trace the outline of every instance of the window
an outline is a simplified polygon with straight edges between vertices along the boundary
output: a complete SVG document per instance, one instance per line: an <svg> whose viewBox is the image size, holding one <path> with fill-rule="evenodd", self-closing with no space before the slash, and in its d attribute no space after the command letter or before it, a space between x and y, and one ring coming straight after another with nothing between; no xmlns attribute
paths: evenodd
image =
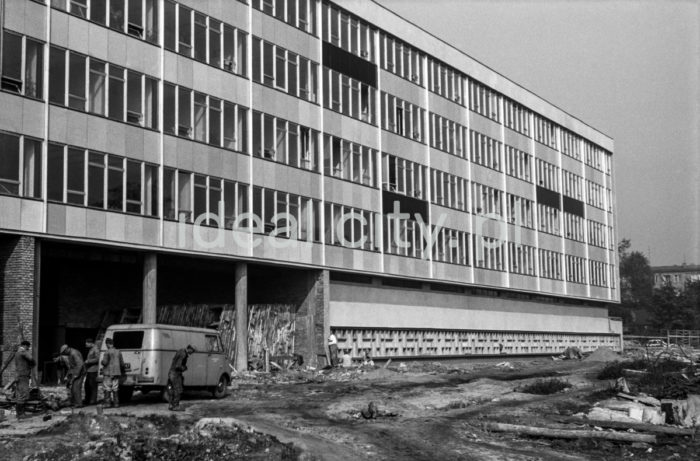
<svg viewBox="0 0 700 461"><path fill-rule="evenodd" d="M502 207L503 199L503 192L497 189L477 183L472 183L472 209L471 211L473 214L486 215L486 214L503 216L503 211Z"/></svg>
<svg viewBox="0 0 700 461"><path fill-rule="evenodd" d="M47 170L52 172L52 174L48 175L47 188L47 196L49 200L62 201L64 200L63 190L64 170L64 151L63 146L51 143L49 142L47 160Z"/></svg>
<svg viewBox="0 0 700 461"><path fill-rule="evenodd" d="M178 38L178 52L181 54L189 57L192 53L192 10L179 5L178 10L178 29L179 33Z"/></svg>
<svg viewBox="0 0 700 461"><path fill-rule="evenodd" d="M142 213L142 163L137 161L127 160L126 163L126 211L133 213Z"/></svg>
<svg viewBox="0 0 700 461"><path fill-rule="evenodd" d="M207 62L207 16L198 12L194 12L194 58L199 61L203 62Z"/></svg>
<svg viewBox="0 0 700 461"><path fill-rule="evenodd" d="M105 162L105 155L100 153L88 152L88 185L87 190L88 194L87 201L87 207L104 208L105 204L104 195L105 197L105 177L106 173Z"/></svg>
<svg viewBox="0 0 700 461"><path fill-rule="evenodd" d="M106 115L106 82L107 76L105 63L91 58L90 63L89 90L89 111L101 115Z"/></svg>
<svg viewBox="0 0 700 461"><path fill-rule="evenodd" d="M0 132L0 194L19 195L20 189L20 137L16 135L12 135Z"/></svg>
<svg viewBox="0 0 700 461"><path fill-rule="evenodd" d="M529 136L531 131L530 128L530 111L511 100L507 98L504 98L505 112L505 126L524 135Z"/></svg>
<svg viewBox="0 0 700 461"><path fill-rule="evenodd" d="M34 98L41 99L43 95L43 44L29 38L5 31L3 37L2 62L3 60L1 87L4 90L19 93ZM22 57L23 41L25 50L23 63Z"/></svg>
<svg viewBox="0 0 700 461"><path fill-rule="evenodd" d="M68 203L79 205L84 205L85 199L85 185L84 181L85 169L85 151L70 146L67 150L67 182L66 199Z"/></svg>
<svg viewBox="0 0 700 461"><path fill-rule="evenodd" d="M534 276L536 275L535 266L535 260L536 248L528 245L518 244L514 242L508 242L508 250L509 272L523 275Z"/></svg>
<svg viewBox="0 0 700 461"><path fill-rule="evenodd" d="M563 280L561 270L561 253L544 249L539 249L539 276L545 278Z"/></svg>
<svg viewBox="0 0 700 461"><path fill-rule="evenodd" d="M505 163L506 173L511 176L521 179L525 181L531 182L531 155L506 144L505 149Z"/></svg>
<svg viewBox="0 0 700 461"><path fill-rule="evenodd" d="M506 213L507 213L508 222L512 224L528 228L534 228L533 210L534 206L532 201L519 196L508 193L506 196L507 209Z"/></svg>
<svg viewBox="0 0 700 461"><path fill-rule="evenodd" d="M124 159L113 155L108 155L107 188L107 208L112 210L123 211L124 195Z"/></svg>
<svg viewBox="0 0 700 461"><path fill-rule="evenodd" d="M127 115L126 119L128 123L143 125L142 96L142 85L143 75L129 70L127 73Z"/></svg>
<svg viewBox="0 0 700 461"><path fill-rule="evenodd" d="M540 203L537 204L539 231L555 235L560 235L560 210Z"/></svg>
<svg viewBox="0 0 700 461"><path fill-rule="evenodd" d="M124 31L125 7L124 0L110 0L109 3L110 9L110 13L109 24L110 28L121 31Z"/></svg>
<svg viewBox="0 0 700 461"><path fill-rule="evenodd" d="M544 188L557 192L560 192L559 181L559 167L556 166L540 159L536 159L536 177L537 185Z"/></svg>
<svg viewBox="0 0 700 461"><path fill-rule="evenodd" d="M501 271L505 271L504 262L504 243L495 238L478 235L473 235L474 254L475 262L474 266L478 268Z"/></svg>
<svg viewBox="0 0 700 461"><path fill-rule="evenodd" d="M318 155L318 144L319 132L279 118L256 111L253 115L253 154L257 156L296 167L310 170L317 171Z"/></svg>
<svg viewBox="0 0 700 461"><path fill-rule="evenodd" d="M545 145L553 149L557 149L557 126L552 122L544 118L537 114L534 115L535 133L535 140L540 143Z"/></svg>
<svg viewBox="0 0 700 461"><path fill-rule="evenodd" d="M317 64L280 47L253 37L253 80L264 85L276 88L287 93L313 102L315 101Z"/></svg>
<svg viewBox="0 0 700 461"><path fill-rule="evenodd" d="M124 69L109 63L109 80L108 95L109 118L121 121L124 121L124 87L125 89Z"/></svg>
<svg viewBox="0 0 700 461"><path fill-rule="evenodd" d="M50 102L64 105L65 101L66 61L66 53L63 49L51 46L50 50L49 65L50 84L49 89L49 98Z"/></svg>

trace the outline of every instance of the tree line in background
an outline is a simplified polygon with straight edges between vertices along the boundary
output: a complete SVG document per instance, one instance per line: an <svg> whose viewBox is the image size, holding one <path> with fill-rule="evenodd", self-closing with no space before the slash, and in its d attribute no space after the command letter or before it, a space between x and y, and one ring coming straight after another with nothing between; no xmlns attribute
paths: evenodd
<svg viewBox="0 0 700 461"><path fill-rule="evenodd" d="M686 330L700 330L700 281L687 282L684 290L677 290L669 282L659 288L654 288L654 277L647 257L641 252L631 250L631 240L623 239L618 245L620 277L621 303L610 308L610 316L622 317L625 327L625 333L630 334L647 335L663 333L667 330L681 329Z"/></svg>

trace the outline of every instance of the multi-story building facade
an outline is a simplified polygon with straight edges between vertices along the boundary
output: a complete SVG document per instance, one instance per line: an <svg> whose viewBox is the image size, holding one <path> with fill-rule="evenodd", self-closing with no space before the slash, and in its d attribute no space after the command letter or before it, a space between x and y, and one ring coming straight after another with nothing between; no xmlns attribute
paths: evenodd
<svg viewBox="0 0 700 461"><path fill-rule="evenodd" d="M677 290L684 290L687 283L700 281L700 265L684 264L683 265L665 266L655 266L651 268L652 272L654 275L654 288L661 288L665 285L669 284Z"/></svg>
<svg viewBox="0 0 700 461"><path fill-rule="evenodd" d="M143 307L142 320L156 322L158 309L187 304L233 305L243 315L249 302L293 302L296 310L296 350L315 362L330 330L338 336L340 348L355 354L367 349L375 356L407 356L553 352L573 344L589 350L600 345L620 346L620 324L608 318L606 306L619 301L616 253L612 139L372 1L305 0L196 1L192 0L3 0L0 111L0 223L3 271L3 345L10 348L19 332L34 339L42 359L63 342L94 334L121 308Z"/></svg>

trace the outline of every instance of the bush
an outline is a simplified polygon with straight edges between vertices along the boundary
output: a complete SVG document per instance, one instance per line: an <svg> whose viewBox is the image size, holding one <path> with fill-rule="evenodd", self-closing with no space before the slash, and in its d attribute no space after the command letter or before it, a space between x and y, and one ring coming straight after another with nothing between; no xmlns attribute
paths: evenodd
<svg viewBox="0 0 700 461"><path fill-rule="evenodd" d="M557 393L572 386L569 382L563 380L558 378L552 378L544 380L540 379L531 384L522 387L519 391L525 393L541 395L547 395Z"/></svg>

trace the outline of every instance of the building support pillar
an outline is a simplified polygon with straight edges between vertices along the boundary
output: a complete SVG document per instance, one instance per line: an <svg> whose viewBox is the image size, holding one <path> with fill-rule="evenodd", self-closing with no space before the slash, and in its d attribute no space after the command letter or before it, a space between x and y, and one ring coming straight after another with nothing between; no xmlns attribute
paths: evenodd
<svg viewBox="0 0 700 461"><path fill-rule="evenodd" d="M316 367L324 364L319 362L330 363L326 346L326 340L330 332L330 328L328 311L329 307L329 270L317 270L308 272L306 288L307 292L301 304L296 316L295 341L295 352L303 356L306 364Z"/></svg>
<svg viewBox="0 0 700 461"><path fill-rule="evenodd" d="M248 288L248 280L247 263L243 262L238 262L235 266L235 338L236 342L235 347L236 352L234 366L238 372L247 370L248 366L248 300L247 296Z"/></svg>
<svg viewBox="0 0 700 461"><path fill-rule="evenodd" d="M153 324L157 323L157 253L149 253L144 256L143 275L142 322L145 324Z"/></svg>
<svg viewBox="0 0 700 461"><path fill-rule="evenodd" d="M32 344L32 354L36 360L38 348L36 342L38 342L37 328L38 322L38 288L37 277L40 261L38 257L38 242L34 237L26 236L10 236L0 235L0 325L1 353L0 367L13 355L21 341L26 340ZM14 362L11 360L0 379L5 384L15 378Z"/></svg>

